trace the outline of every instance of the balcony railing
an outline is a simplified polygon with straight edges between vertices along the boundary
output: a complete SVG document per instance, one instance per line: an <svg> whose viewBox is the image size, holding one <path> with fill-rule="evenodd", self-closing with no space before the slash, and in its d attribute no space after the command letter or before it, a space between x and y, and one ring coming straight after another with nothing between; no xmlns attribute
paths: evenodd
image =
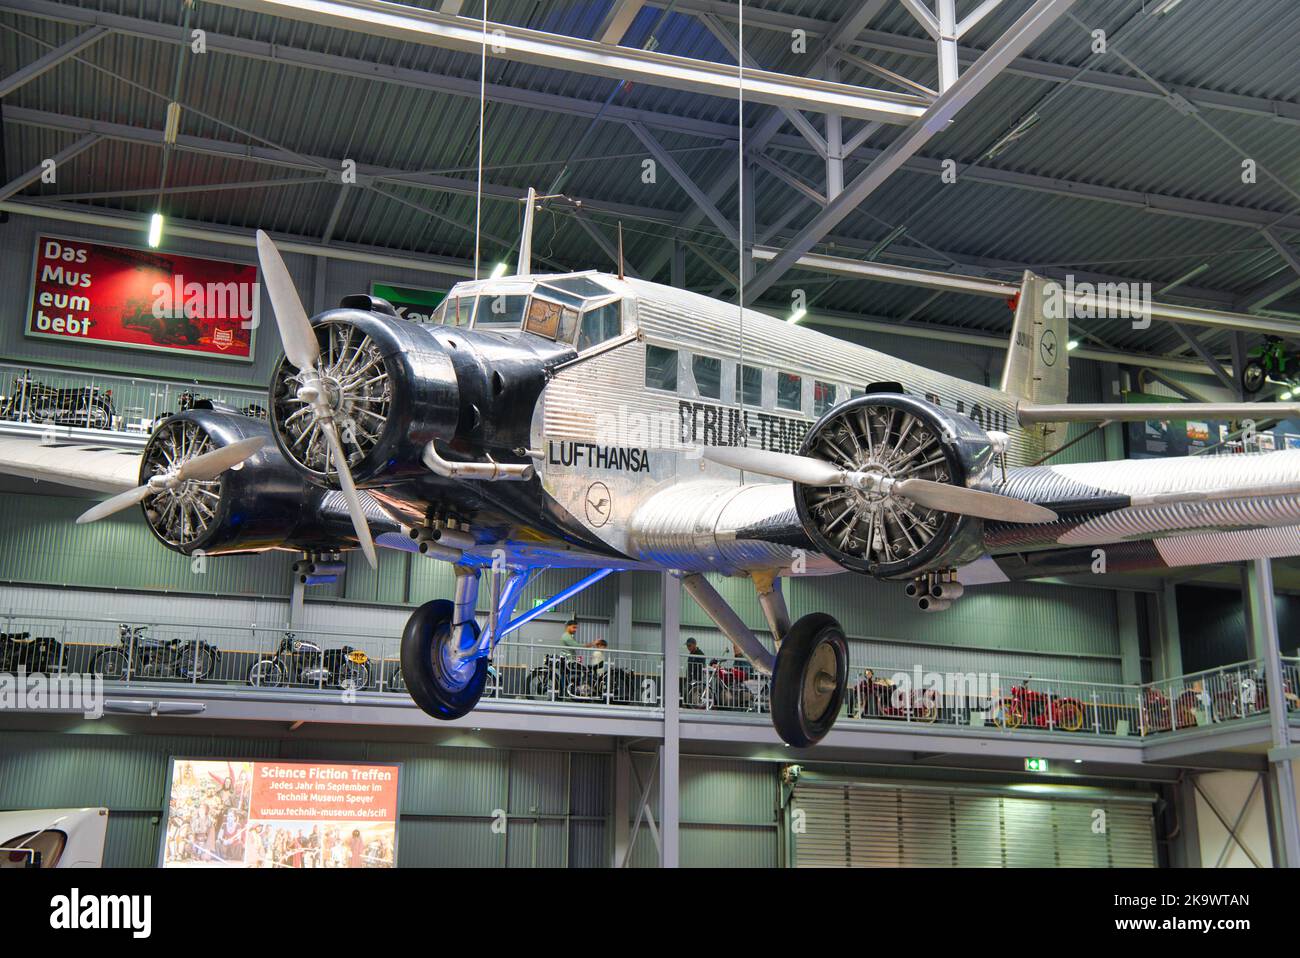
<svg viewBox="0 0 1300 958"><path fill-rule="evenodd" d="M147 435L161 417L181 410L183 396L217 403L248 414L265 416L266 390L191 384L149 378L90 373L0 362L0 422L28 423L140 436Z"/></svg>
<svg viewBox="0 0 1300 958"><path fill-rule="evenodd" d="M249 688L262 693L305 689L336 696L345 692L405 695L397 637L250 625L114 620L11 612L0 618L0 672L96 674L125 687L161 682ZM1262 717L1268 712L1270 693L1261 661L1253 660L1139 686L975 673L941 673L858 666L851 669L842 719L848 722L975 729L1001 734L1050 733L1072 736L1147 737ZM659 711L663 705L663 654L655 652L569 647L502 641L491 658L484 700L529 702L537 706L594 706ZM684 714L763 714L771 710L768 680L743 660L681 656L679 702ZM1300 710L1300 658L1283 658L1284 696L1288 712Z"/></svg>

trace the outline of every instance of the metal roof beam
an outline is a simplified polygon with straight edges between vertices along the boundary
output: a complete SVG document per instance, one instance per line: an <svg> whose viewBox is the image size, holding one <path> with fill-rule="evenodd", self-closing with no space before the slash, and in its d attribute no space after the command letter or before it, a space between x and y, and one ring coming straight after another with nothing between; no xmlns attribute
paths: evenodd
<svg viewBox="0 0 1300 958"><path fill-rule="evenodd" d="M1265 309L1277 300L1300 288L1300 277L1291 275L1288 270L1283 270L1269 279L1257 285L1240 296L1234 303L1234 309L1247 312Z"/></svg>
<svg viewBox="0 0 1300 958"><path fill-rule="evenodd" d="M12 107L4 112L4 121L73 133L94 134L110 139L162 147L162 131ZM296 170L308 170L320 176L320 182L332 181L320 174L321 168L336 168L333 159L299 156L267 147L245 145L182 134L177 144L180 149ZM927 250L902 243L890 247L890 257L921 263L937 263L947 267L953 262L973 271L1005 271L1019 273L1028 268L1050 276L1052 272L1032 264ZM471 196L477 188L477 181L420 173L411 173L363 165L357 168L361 178ZM670 226L679 234L687 228L677 211L647 208L582 199L583 207L588 211ZM1186 287L1182 296L1217 306L1236 308L1232 295L1203 288ZM527 191L486 181L483 185L485 196L516 203ZM861 261L811 254L799 265L822 271L827 262L841 262L855 268ZM769 242L789 239L784 225L791 213L792 206L777 223L762 227ZM873 246L870 241L840 236L830 236L838 248L866 252ZM1077 280L1104 282L1132 279L1071 269ZM776 252L758 247L754 257L770 259ZM643 264L642 275L651 277L654 273ZM855 275L851 270L840 275Z"/></svg>
<svg viewBox="0 0 1300 958"><path fill-rule="evenodd" d="M794 264L799 268L845 277L906 284L932 289L1005 299L1020 290L1020 284L1002 281L818 254L805 254ZM1164 302L1150 303L1150 318L1178 324L1255 333L1271 333L1293 339L1300 337L1300 324L1289 320ZM776 259L780 251L761 247L754 250L755 259ZM1076 293L1073 298L1075 305L1097 306L1095 299ZM1084 277L1074 272L1076 279L1082 281ZM1122 281L1114 277L1106 277L1112 281Z"/></svg>
<svg viewBox="0 0 1300 958"><path fill-rule="evenodd" d="M1187 331L1182 325L1173 324L1174 329L1182 340L1202 359L1213 374L1226 388L1235 393L1239 387L1235 379L1225 369L1215 356L1201 343L1197 337Z"/></svg>
<svg viewBox="0 0 1300 958"><path fill-rule="evenodd" d="M537 66L606 77L734 100L741 92L741 79L733 66L538 31L509 24L475 21L379 0L209 0L214 3L246 11L476 55L489 36L491 58L527 63ZM744 96L751 101L901 124L909 123L924 112L924 102L912 95L786 75L770 71L748 71L743 80Z"/></svg>
<svg viewBox="0 0 1300 958"><path fill-rule="evenodd" d="M925 115L904 129L874 161L800 231L793 240L767 267L743 287L742 302L755 300L872 193L911 156L948 125L952 118L976 96L1020 53L1069 10L1075 0L1037 0L984 55L959 78L925 111Z"/></svg>
<svg viewBox="0 0 1300 958"><path fill-rule="evenodd" d="M1141 78L1122 74L1096 73L1075 79L1077 67L1019 56L1007 68L1008 73L1054 82L1072 81L1074 85L1122 95L1138 96L1147 99L1162 99ZM1258 116L1281 122L1300 125L1300 104L1285 100L1229 93L1186 85L1165 85L1199 107ZM825 36L834 31L838 23L800 15L745 7L746 26L788 34L793 29L802 29L811 37ZM864 29L857 38L858 45L878 50L932 60L938 56L934 42L929 39ZM686 13L709 12L725 22L736 18L736 6L729 0L671 0L676 11ZM958 60L963 67L976 61L984 51L958 46ZM664 7L670 0L648 0L652 5Z"/></svg>
<svg viewBox="0 0 1300 958"><path fill-rule="evenodd" d="M176 145L178 149L227 157L317 173L338 170L338 159L303 155L265 146L249 145L183 134L177 137ZM9 108L4 111L3 121L72 132L93 133L111 139L162 147L164 131L21 108ZM478 181L422 172L395 170L358 163L357 172L359 179L377 180L401 186L423 187L465 195L475 195ZM609 202L587 198L575 198L591 211L669 224L678 216L674 211ZM526 190L497 184L483 183L484 196L516 202L526 196Z"/></svg>
<svg viewBox="0 0 1300 958"><path fill-rule="evenodd" d="M735 226L725 217L708 196L692 179L669 152L641 124L631 123L629 128L647 148L653 156L668 172L726 238L735 246L739 247L739 237Z"/></svg>
<svg viewBox="0 0 1300 958"><path fill-rule="evenodd" d="M56 154L48 160L44 161L0 187L0 202L7 200L41 179L49 167L56 170L62 165L89 149L101 139L100 135L91 134L82 137ZM46 165L52 163L52 168Z"/></svg>
<svg viewBox="0 0 1300 958"><path fill-rule="evenodd" d="M962 171L958 182L976 182L1121 205L1170 215L1187 217L1258 229L1272 224L1300 230L1300 216L1053 178L1027 173L976 167ZM287 46L209 32L206 40L210 51L473 99L480 97L478 80L392 66ZM723 141L735 141L738 131L732 125L597 102L488 83L488 99L516 106L621 123L636 121L647 127ZM5 0L6 8L19 13L64 22L107 26L115 32L173 44L188 44L190 40L179 27L42 0ZM813 153L801 137L780 134L783 115L775 110L746 134L747 147L759 152L769 143L783 150ZM914 155L902 166L906 172L938 173L942 161ZM737 170L732 167L709 193L715 202L736 183ZM655 275L671 252L658 251L646 264L647 275ZM881 151L858 149L852 158L870 161ZM693 210L682 224L688 227L703 221L704 215ZM845 146L858 146L856 136ZM929 50L929 41L918 41Z"/></svg>
<svg viewBox="0 0 1300 958"><path fill-rule="evenodd" d="M49 51L31 63L0 80L0 98L6 96L26 83L40 76L60 63L76 55L96 42L108 32L108 28L101 26L93 26L65 43Z"/></svg>
<svg viewBox="0 0 1300 958"><path fill-rule="evenodd" d="M608 44L618 44L624 37L639 12L646 4L646 0L615 0L594 33L594 38L600 42Z"/></svg>

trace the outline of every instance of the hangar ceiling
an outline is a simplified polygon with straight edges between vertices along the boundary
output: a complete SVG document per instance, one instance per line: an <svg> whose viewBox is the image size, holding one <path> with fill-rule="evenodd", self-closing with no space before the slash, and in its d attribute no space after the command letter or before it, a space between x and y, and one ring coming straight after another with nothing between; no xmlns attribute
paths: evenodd
<svg viewBox="0 0 1300 958"><path fill-rule="evenodd" d="M1015 282L1022 270L1149 281L1164 301L1300 319L1300 74L1294 68L1300 8L1288 0L1255 0L1251 18L1207 0L1078 0L923 147L812 245L813 251ZM304 244L470 265L474 257L481 55L257 12L274 6L257 0L204 1L188 12L173 0L4 0L0 5L5 201L143 218L155 209L165 161L167 218L247 231L259 227ZM582 207L553 203L539 221L534 253L551 268L609 268L620 222L629 269L667 282L674 238L686 243L685 284L723 297L736 295L740 123L753 175L752 234L761 244L783 249L834 200L823 155L834 121L846 146L842 180L851 184L905 129L906 118L829 120L817 112L701 92L697 82L659 80L639 62L635 82L615 79L589 47L567 41L570 69L488 55L483 123L482 257L489 264L510 256L528 186L582 199ZM938 49L909 3L893 0L757 0L743 8L745 65L785 76L805 108L817 89L868 88L890 103L928 103L941 87ZM620 41L628 58L690 57L702 75L737 62L738 7L722 0L491 0L493 23L582 40ZM1001 301L794 269L772 276L758 265L758 305L788 312L792 289L807 289L811 312L957 334L1005 335L1012 317ZM1196 359L1195 348L1168 322L1136 330L1124 319L1086 325L1087 346L1153 356ZM959 1L954 15L973 21L954 51L963 73L1037 3ZM479 3L421 0L408 6L469 18L454 23L477 25ZM30 183L23 174L53 155L64 158L57 184ZM1230 356L1230 333L1210 330L1199 344L1214 355ZM168 103L181 103L175 150L163 151ZM339 183L343 159L357 162L358 184ZM207 53L190 55L190 30L203 29ZM659 163L656 183L642 181L644 159ZM1103 56L1090 48L1099 28L1111 44ZM1242 182L1242 159L1255 161L1255 183ZM802 31L809 52L796 52L792 31ZM946 160L955 162L956 183L941 178Z"/></svg>

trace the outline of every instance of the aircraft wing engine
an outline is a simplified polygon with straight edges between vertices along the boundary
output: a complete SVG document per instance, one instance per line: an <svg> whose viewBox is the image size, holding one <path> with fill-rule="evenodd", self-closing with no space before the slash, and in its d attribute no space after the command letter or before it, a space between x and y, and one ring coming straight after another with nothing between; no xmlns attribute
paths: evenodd
<svg viewBox="0 0 1300 958"><path fill-rule="evenodd" d="M139 481L146 493L139 497L148 527L162 544L182 554L236 554L278 548L331 551L357 544L345 504L337 501L339 495L309 484L277 451L267 423L235 414L206 410L192 410L168 418L155 431L142 451ZM212 477L185 478L176 483L158 484L157 479L182 469L185 464L233 445L256 449L246 459ZM387 519L371 500L367 500L370 522L382 531L398 529L397 524ZM87 511L81 521L94 521L108 502Z"/></svg>
<svg viewBox="0 0 1300 958"><path fill-rule="evenodd" d="M845 568L884 578L898 578L957 567L983 554L983 520L1035 524L1055 521L1057 515L1043 506L987 491L998 446L993 437L969 418L914 397L890 393L873 393L836 406L811 427L797 456L746 448L711 448L704 451L706 458L741 469L792 480L797 518L815 549Z"/></svg>

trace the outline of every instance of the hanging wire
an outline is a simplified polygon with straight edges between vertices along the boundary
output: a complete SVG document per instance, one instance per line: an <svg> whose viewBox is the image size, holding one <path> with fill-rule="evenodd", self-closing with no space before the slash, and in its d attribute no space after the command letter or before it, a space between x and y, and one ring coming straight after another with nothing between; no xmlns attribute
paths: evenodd
<svg viewBox="0 0 1300 958"><path fill-rule="evenodd" d="M744 0L738 0L738 50L737 54L738 96L738 165L739 169L738 212L738 268L737 299L739 310L739 359L736 371L736 393L740 422L741 444L748 446L748 431L745 427L744 412L745 401L744 388L745 303L744 298L745 276L745 224L744 219L746 182L745 171L745 131L743 86L744 64Z"/></svg>
<svg viewBox="0 0 1300 958"><path fill-rule="evenodd" d="M483 0L482 16L479 121L475 230L474 276L476 281L480 278L481 228L483 188L484 125L485 121L487 45L487 0Z"/></svg>

